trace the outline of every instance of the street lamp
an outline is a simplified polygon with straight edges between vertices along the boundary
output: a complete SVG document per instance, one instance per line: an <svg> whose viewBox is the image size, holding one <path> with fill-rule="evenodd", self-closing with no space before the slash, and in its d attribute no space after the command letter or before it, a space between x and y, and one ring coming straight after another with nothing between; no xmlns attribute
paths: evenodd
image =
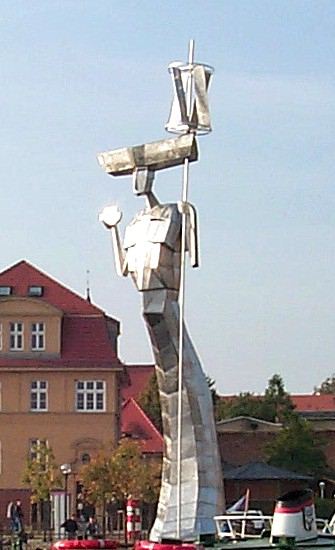
<svg viewBox="0 0 335 550"><path fill-rule="evenodd" d="M72 471L71 464L66 463L61 465L60 468L61 471L64 476L65 481L65 485L64 487L65 491L65 495L64 510L65 521L67 520L68 512L67 508L68 494L68 477L71 473Z"/></svg>
<svg viewBox="0 0 335 550"><path fill-rule="evenodd" d="M321 481L319 482L320 494L320 498L322 498L322 500L325 496L325 484L326 486L325 482Z"/></svg>

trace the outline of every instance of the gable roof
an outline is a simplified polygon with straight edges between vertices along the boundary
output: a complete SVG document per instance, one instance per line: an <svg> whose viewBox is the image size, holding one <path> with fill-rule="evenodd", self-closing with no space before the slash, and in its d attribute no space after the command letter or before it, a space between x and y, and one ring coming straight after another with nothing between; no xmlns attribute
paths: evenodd
<svg viewBox="0 0 335 550"><path fill-rule="evenodd" d="M268 421L250 416L244 415L240 415L240 416L224 419L217 422L217 426L221 426L221 425L237 423L243 420L254 423L258 425L262 425L270 427L270 428L277 427L281 428L283 424Z"/></svg>
<svg viewBox="0 0 335 550"><path fill-rule="evenodd" d="M25 260L21 260L0 273L0 286L9 286L13 287L13 296L27 297L27 290L29 286L43 286L43 296L39 300L43 300L68 314L76 314L87 315L102 314L103 311L60 283Z"/></svg>
<svg viewBox="0 0 335 550"><path fill-rule="evenodd" d="M140 406L136 402L133 398L129 398L122 404L121 421L121 429L122 435L131 437L131 438L139 441L144 453L163 453L163 437Z"/></svg>
<svg viewBox="0 0 335 550"><path fill-rule="evenodd" d="M126 367L126 371L128 379L128 385L122 388L122 399L126 400L130 398L137 400L142 392L145 390L148 385L149 381L151 377L155 372L155 368L153 364L141 364L137 365L133 364L131 365L127 364Z"/></svg>
<svg viewBox="0 0 335 550"><path fill-rule="evenodd" d="M51 368L56 367L105 368L115 367L123 370L123 366L118 358L114 340L110 336L108 326L110 322L119 325L119 321L105 315L103 311L61 284L26 261L23 260L8 268L0 273L0 286L13 286L13 294L3 299L7 301L13 298L26 298L29 286L43 286L43 295L33 300L56 307L60 315L63 311L62 328L61 355L52 357L43 354L33 357L26 357L22 354L9 357L1 357L1 367L14 367Z"/></svg>
<svg viewBox="0 0 335 550"><path fill-rule="evenodd" d="M244 465L233 468L228 468L227 472L224 472L225 479L238 480L249 480L247 481L256 480L301 480L310 481L314 478L311 476L303 475L281 468L269 465L263 462L256 462L250 462Z"/></svg>

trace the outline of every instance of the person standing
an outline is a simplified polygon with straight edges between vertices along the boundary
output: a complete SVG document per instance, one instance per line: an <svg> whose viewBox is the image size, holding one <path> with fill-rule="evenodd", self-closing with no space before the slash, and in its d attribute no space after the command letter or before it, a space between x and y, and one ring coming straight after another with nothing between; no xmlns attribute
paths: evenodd
<svg viewBox="0 0 335 550"><path fill-rule="evenodd" d="M11 529L13 534L19 534L23 532L24 530L23 518L23 514L21 502L20 500L17 500L15 504L12 505L10 510L11 520Z"/></svg>
<svg viewBox="0 0 335 550"><path fill-rule="evenodd" d="M93 539L98 538L99 534L99 527L95 517L90 516L89 519L88 523L85 530L85 539Z"/></svg>
<svg viewBox="0 0 335 550"><path fill-rule="evenodd" d="M61 524L61 527L64 528L68 540L72 540L76 538L76 535L78 530L78 526L75 515L71 515L71 517L65 520L65 522Z"/></svg>

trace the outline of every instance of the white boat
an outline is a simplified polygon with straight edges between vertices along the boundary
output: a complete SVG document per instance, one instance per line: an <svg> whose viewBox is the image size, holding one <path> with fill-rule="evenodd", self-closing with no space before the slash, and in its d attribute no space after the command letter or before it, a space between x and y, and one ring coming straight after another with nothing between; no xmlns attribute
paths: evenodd
<svg viewBox="0 0 335 550"><path fill-rule="evenodd" d="M269 535L272 527L273 515L265 515L259 510L249 510L245 512L232 512L222 515L215 516L214 519L216 526L218 539L220 540L259 539Z"/></svg>
<svg viewBox="0 0 335 550"><path fill-rule="evenodd" d="M329 521L316 518L312 490L301 490L299 491L292 491L280 497L276 504L273 516L264 514L259 510L229 511L225 514L214 517L218 539L225 543L225 549L229 541L234 543L241 542L256 544L259 548L268 548L281 543L294 545L301 544L306 547L327 546L335 547L335 514ZM257 545L257 539L264 539L259 541Z"/></svg>

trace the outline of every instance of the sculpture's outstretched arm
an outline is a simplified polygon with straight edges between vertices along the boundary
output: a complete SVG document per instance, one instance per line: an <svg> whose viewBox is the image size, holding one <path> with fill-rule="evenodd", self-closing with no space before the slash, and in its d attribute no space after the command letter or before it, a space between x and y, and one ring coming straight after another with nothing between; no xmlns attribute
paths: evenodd
<svg viewBox="0 0 335 550"><path fill-rule="evenodd" d="M120 221L122 217L121 211L115 206L108 206L110 207L105 207L99 216L99 220L102 221L106 228L111 231L112 243L113 247L116 270L119 276L127 276L128 274L127 260L126 259L125 252L122 246L120 236L117 225Z"/></svg>
<svg viewBox="0 0 335 550"><path fill-rule="evenodd" d="M199 254L198 235L197 214L194 206L189 203L185 202L179 202L178 207L179 211L186 216L186 249L189 251L190 259L192 267L199 267Z"/></svg>

